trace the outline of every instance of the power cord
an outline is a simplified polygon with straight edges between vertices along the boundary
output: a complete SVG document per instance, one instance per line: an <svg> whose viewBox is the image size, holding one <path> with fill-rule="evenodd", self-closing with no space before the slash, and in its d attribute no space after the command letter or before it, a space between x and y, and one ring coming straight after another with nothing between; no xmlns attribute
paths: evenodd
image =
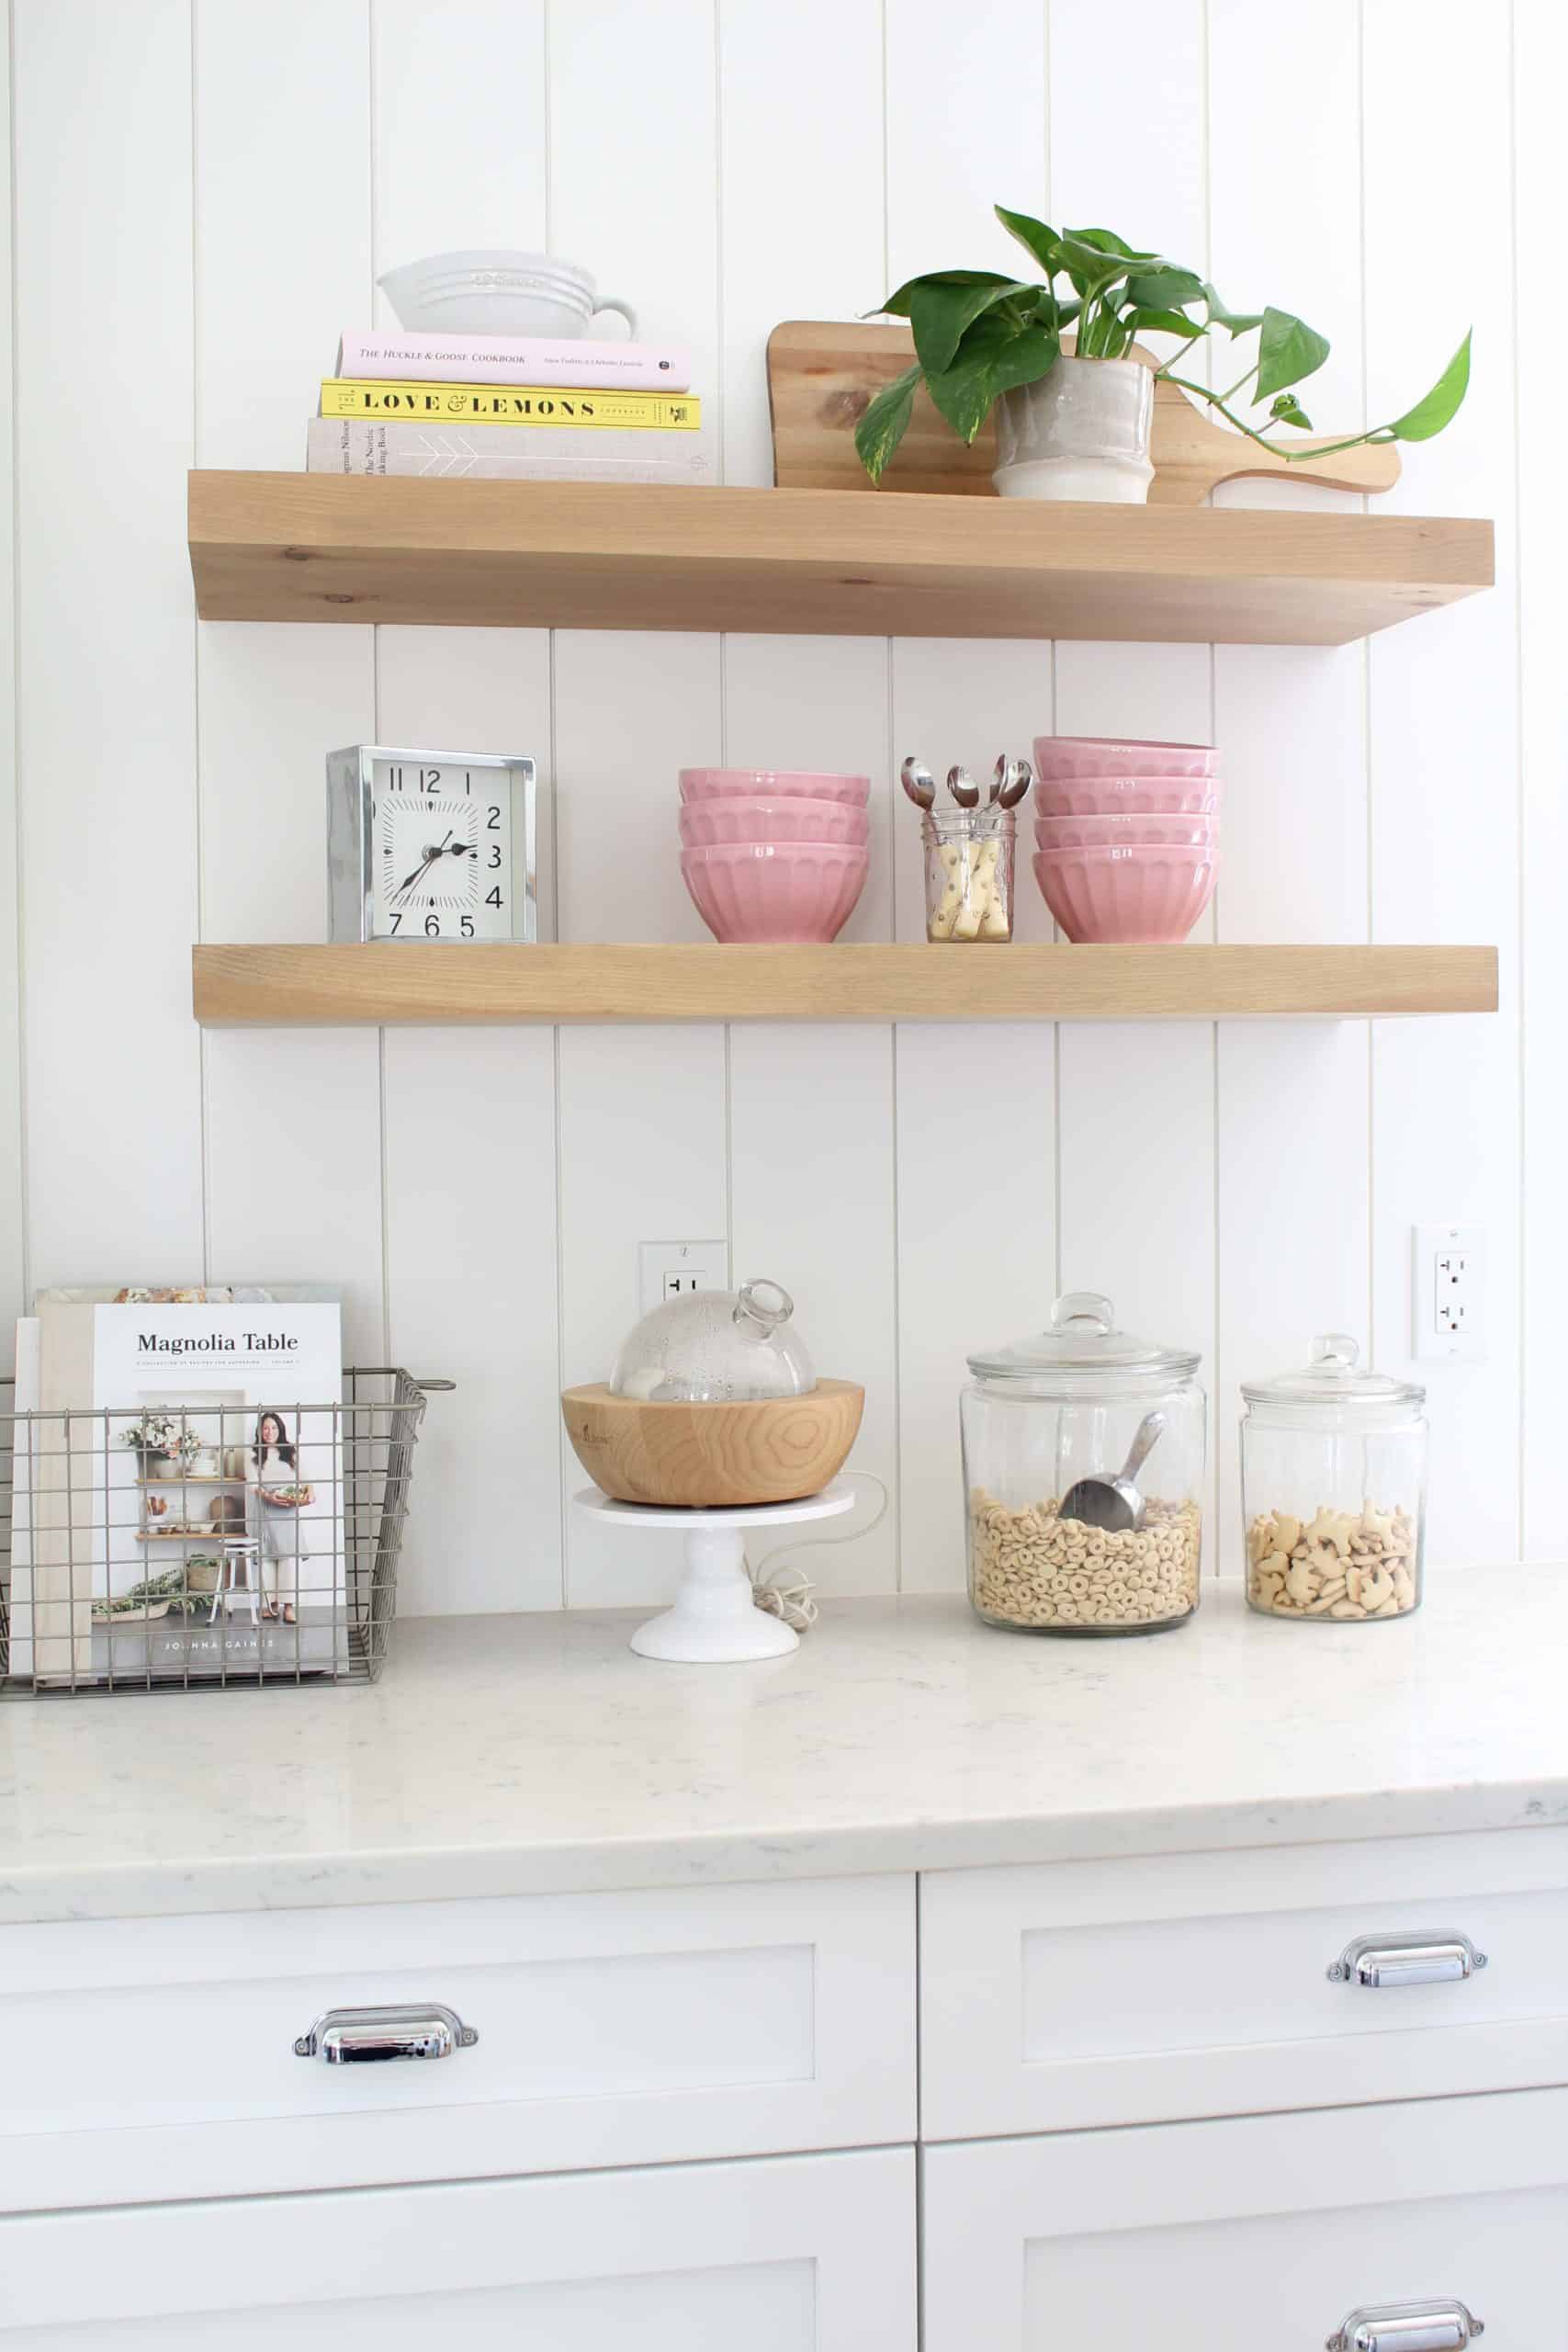
<svg viewBox="0 0 1568 2352"><path fill-rule="evenodd" d="M863 1481L876 1489L882 1499L874 1517L864 1527L850 1526L840 1532L777 1545L754 1568L746 1562L757 1607L778 1617L799 1634L807 1632L819 1616L812 1580L804 1574L775 1570L769 1574L769 1564L789 1554L849 1541L872 1533L886 1515L890 1500L888 1489L874 1473L844 1473L847 1482Z"/></svg>

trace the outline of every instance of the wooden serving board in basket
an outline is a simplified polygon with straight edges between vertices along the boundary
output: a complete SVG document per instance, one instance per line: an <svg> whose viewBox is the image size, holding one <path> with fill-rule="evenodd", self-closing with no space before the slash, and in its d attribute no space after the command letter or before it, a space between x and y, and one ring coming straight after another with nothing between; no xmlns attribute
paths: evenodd
<svg viewBox="0 0 1568 2352"><path fill-rule="evenodd" d="M854 447L853 428L875 392L911 365L913 336L904 324L790 322L774 328L767 348L776 487L873 491ZM1291 463L1205 417L1187 395L1167 380L1156 383L1151 452L1156 469L1149 503L1198 505L1224 481L1252 476L1283 477L1362 492L1384 492L1400 478L1400 454L1393 444L1361 447L1323 460ZM939 414L922 388L917 393L909 428L883 481L900 492L995 495L990 477L995 462L994 432L989 423L968 447ZM1314 447L1338 437L1329 435L1292 446ZM1137 356L1156 365L1151 355L1134 347Z"/></svg>

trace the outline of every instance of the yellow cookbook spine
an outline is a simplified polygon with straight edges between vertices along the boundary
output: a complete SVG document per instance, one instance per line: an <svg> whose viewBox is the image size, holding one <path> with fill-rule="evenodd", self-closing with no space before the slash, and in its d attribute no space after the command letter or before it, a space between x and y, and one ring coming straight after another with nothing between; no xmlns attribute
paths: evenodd
<svg viewBox="0 0 1568 2352"><path fill-rule="evenodd" d="M700 425L700 401L693 396L617 390L601 390L331 379L321 384L321 416L423 422L456 422L583 428L692 430Z"/></svg>

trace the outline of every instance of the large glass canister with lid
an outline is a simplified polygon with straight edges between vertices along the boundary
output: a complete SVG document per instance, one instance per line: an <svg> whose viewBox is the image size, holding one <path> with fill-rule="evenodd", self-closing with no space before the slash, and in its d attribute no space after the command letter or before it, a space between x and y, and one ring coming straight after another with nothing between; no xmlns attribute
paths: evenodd
<svg viewBox="0 0 1568 2352"><path fill-rule="evenodd" d="M1206 1408L1194 1351L1146 1342L1117 1328L1111 1300L1091 1292L1059 1297L1045 1332L969 1358L973 1379L961 1399L970 1599L986 1623L1011 1629L1066 1635L1132 1634L1168 1629L1185 1622L1199 1606Z"/></svg>
<svg viewBox="0 0 1568 2352"><path fill-rule="evenodd" d="M1248 1599L1253 1609L1271 1616L1335 1624L1388 1620L1412 1612L1421 1602L1428 1438L1424 1387L1361 1366L1354 1337L1332 1332L1314 1339L1307 1364L1275 1377L1242 1385L1241 1466Z"/></svg>

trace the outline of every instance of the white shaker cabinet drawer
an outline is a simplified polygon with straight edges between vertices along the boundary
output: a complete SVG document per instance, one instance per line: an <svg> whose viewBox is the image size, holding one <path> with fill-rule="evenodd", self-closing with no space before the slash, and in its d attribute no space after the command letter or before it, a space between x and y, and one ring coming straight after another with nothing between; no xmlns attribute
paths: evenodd
<svg viewBox="0 0 1568 2352"><path fill-rule="evenodd" d="M1368 2314L1361 2341L1387 2352L1456 2352L1467 2342L1466 2311L1484 2325L1484 2352L1561 2352L1568 2288L1568 2091L1551 2091L935 2148L924 2156L924 2352L1061 2352L1061 2346L1104 2347L1104 2352L1323 2352L1356 2312ZM1406 2306L1404 2333L1386 2315Z"/></svg>
<svg viewBox="0 0 1568 2352"><path fill-rule="evenodd" d="M0 1930L0 2212L606 2166L914 2139L914 1883L889 1878L15 1927ZM397 2030L411 2047L446 2053L381 2063L331 2063L296 2051L323 2012L410 2012ZM389 2027L381 2016L321 2038L350 2062Z"/></svg>
<svg viewBox="0 0 1568 2352"><path fill-rule="evenodd" d="M921 1884L922 2137L931 2141L1528 2086L1568 2081L1568 1831L1548 1829L930 1874ZM1370 1938L1378 1949L1364 1969L1378 1984L1329 1977L1347 1948ZM1487 1963L1464 1976L1467 1955L1448 1939L1468 1939Z"/></svg>
<svg viewBox="0 0 1568 2352"><path fill-rule="evenodd" d="M603 2352L624 2346L658 2352L916 2352L913 2152L908 2149L713 2165L18 2219L0 2222L0 2345L7 2352L430 2352L431 2346L460 2346L463 2352Z"/></svg>

